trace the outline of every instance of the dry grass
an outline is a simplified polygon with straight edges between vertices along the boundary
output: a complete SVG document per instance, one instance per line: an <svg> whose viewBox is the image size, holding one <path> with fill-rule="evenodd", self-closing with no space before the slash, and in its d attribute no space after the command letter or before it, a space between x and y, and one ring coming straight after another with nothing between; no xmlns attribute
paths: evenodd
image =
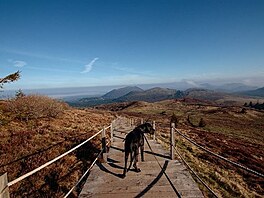
<svg viewBox="0 0 264 198"><path fill-rule="evenodd" d="M0 173L8 171L10 181L64 152L101 129L102 125L108 125L113 116L105 110L110 109L121 115L148 120L156 120L159 142L169 149L169 129L170 117L174 112L178 119L178 128L184 133L201 145L223 156L260 172L264 173L264 140L264 112L248 109L242 113L242 107L223 107L205 103L197 103L191 100L187 101L170 100L155 103L137 102L132 105L126 104L121 105L117 104L101 107L97 110L83 110L71 109L65 110L56 118L45 117L24 121L7 114L0 113L1 125L0 157L1 161ZM256 177L211 156L201 151L177 135L177 147L191 166L214 191L221 197L264 197L264 183L263 179ZM60 197L70 189L85 170L99 149L99 139L96 139L75 152L17 185L11 187L11 197ZM204 187L199 185L206 197L212 197ZM198 127L201 118L205 120L206 126ZM193 127L187 121L188 114ZM4 106L7 102L1 102L0 107ZM74 195L78 194L78 188Z"/></svg>
<svg viewBox="0 0 264 198"><path fill-rule="evenodd" d="M156 121L159 142L163 144L165 148L169 149L169 130L170 116L174 113L179 120L178 127L181 131L201 145L229 159L262 173L264 172L264 140L264 136L263 132L264 126L264 112L247 109L245 113L242 112L242 106L226 107L216 106L208 104L200 104L184 102L184 101L171 100L169 101L163 101L155 103L145 103L134 107L132 106L119 112L121 114L138 117L142 117ZM203 152L176 134L177 146L181 153L191 166L214 191L221 197L264 197L264 179L258 177L239 169L208 154ZM201 185L199 185L206 197L211 197L210 193ZM203 118L206 124L206 127L198 127L201 118ZM187 120L189 114L191 122L196 127L192 127Z"/></svg>
<svg viewBox="0 0 264 198"><path fill-rule="evenodd" d="M94 134L104 126L107 126L115 118L110 113L93 110L64 109L54 117L49 115L41 116L37 118L21 119L12 111L7 111L6 104L13 101L2 101L0 104L1 115L0 136L0 175L7 171L9 182L41 165L68 150L89 137ZM100 140L96 137L94 140L86 144L72 153L64 157L55 163L40 171L15 185L10 187L11 197L61 197L72 187L84 172L97 154L100 148ZM73 196L77 196L78 189L74 192Z"/></svg>
<svg viewBox="0 0 264 198"><path fill-rule="evenodd" d="M5 112L3 113L11 115L14 117L21 120L22 121L28 121L33 119L44 118L54 118L56 117L63 112L63 110L67 109L69 107L64 103L50 98L46 96L34 95L29 95L27 96L23 96L12 99L6 102L5 106L1 109Z"/></svg>

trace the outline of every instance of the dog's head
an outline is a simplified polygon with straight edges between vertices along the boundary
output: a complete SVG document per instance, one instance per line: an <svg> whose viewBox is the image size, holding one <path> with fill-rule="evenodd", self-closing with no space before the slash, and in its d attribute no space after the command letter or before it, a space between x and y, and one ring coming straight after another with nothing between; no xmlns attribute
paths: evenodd
<svg viewBox="0 0 264 198"><path fill-rule="evenodd" d="M154 135L155 130L150 123L145 123L143 124L142 124L139 126L140 130L144 133L148 133L152 135L153 133Z"/></svg>

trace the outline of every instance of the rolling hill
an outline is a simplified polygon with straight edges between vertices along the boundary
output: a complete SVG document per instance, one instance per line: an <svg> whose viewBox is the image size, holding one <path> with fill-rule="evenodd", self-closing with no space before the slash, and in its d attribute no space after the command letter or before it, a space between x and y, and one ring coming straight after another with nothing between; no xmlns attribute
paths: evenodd
<svg viewBox="0 0 264 198"><path fill-rule="evenodd" d="M109 92L102 96L103 99L115 99L123 96L130 93L131 92L143 92L144 90L136 86L130 86L122 88L118 89L115 89Z"/></svg>
<svg viewBox="0 0 264 198"><path fill-rule="evenodd" d="M228 83L220 85L214 85L207 83L202 83L204 84L200 84L201 88L212 90L223 92L231 93L238 92L253 90L257 88L258 87L253 86L249 86L242 83Z"/></svg>
<svg viewBox="0 0 264 198"><path fill-rule="evenodd" d="M257 89L248 91L240 92L238 93L241 95L253 96L260 97L264 97L264 87Z"/></svg>
<svg viewBox="0 0 264 198"><path fill-rule="evenodd" d="M163 100L168 99L173 99L176 93L176 90L172 89L162 88L157 87L144 91L133 91L127 94L116 99L114 100L118 102L135 101L139 101L154 102Z"/></svg>
<svg viewBox="0 0 264 198"><path fill-rule="evenodd" d="M200 88L193 88L182 91L174 89L156 87L150 89L144 90L138 87L133 87L129 86L131 87L126 87L118 89L113 90L100 97L84 98L78 100L69 104L72 106L83 107L94 106L103 104L107 104L119 102L130 102L135 101L154 102L171 99L178 99L185 98L194 99L207 102L212 102L217 104L228 105L237 105L237 104L241 105L248 101L257 102L257 100L261 99L260 102L263 102L261 98L254 98L254 96L264 97L264 88L259 89L252 91L243 92L235 93L230 93L212 90Z"/></svg>

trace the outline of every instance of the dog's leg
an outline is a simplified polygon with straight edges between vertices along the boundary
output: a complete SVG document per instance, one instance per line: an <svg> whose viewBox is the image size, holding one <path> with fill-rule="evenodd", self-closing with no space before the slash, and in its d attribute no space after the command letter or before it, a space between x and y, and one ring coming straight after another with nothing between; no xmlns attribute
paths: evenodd
<svg viewBox="0 0 264 198"><path fill-rule="evenodd" d="M123 177L127 176L126 175L127 169L127 164L129 153L130 152L125 151L125 164L123 173Z"/></svg>
<svg viewBox="0 0 264 198"><path fill-rule="evenodd" d="M139 149L138 147L135 151L135 159L133 167L134 167L136 172L141 172L140 168L138 168L138 157L139 153Z"/></svg>
<svg viewBox="0 0 264 198"><path fill-rule="evenodd" d="M130 154L130 164L128 168L129 171L131 167L135 157L135 153L132 151Z"/></svg>
<svg viewBox="0 0 264 198"><path fill-rule="evenodd" d="M143 163L144 159L144 145L142 145L140 146L141 156L141 160Z"/></svg>

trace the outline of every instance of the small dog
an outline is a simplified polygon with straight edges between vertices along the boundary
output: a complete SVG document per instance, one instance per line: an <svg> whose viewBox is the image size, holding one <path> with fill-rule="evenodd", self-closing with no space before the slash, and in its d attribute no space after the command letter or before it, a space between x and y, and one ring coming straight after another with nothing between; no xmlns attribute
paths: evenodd
<svg viewBox="0 0 264 198"><path fill-rule="evenodd" d="M125 165L123 175L124 178L126 176L126 172L130 169L131 166L133 161L134 161L133 167L134 167L136 172L140 172L141 170L138 168L137 163L138 165L138 160L139 148L141 151L141 160L144 161L144 133L154 134L154 130L155 131L150 123L145 123L138 126L132 131L127 134L125 140L124 139L125 143L124 149L125 153ZM129 167L127 170L127 164L129 153L131 159Z"/></svg>

